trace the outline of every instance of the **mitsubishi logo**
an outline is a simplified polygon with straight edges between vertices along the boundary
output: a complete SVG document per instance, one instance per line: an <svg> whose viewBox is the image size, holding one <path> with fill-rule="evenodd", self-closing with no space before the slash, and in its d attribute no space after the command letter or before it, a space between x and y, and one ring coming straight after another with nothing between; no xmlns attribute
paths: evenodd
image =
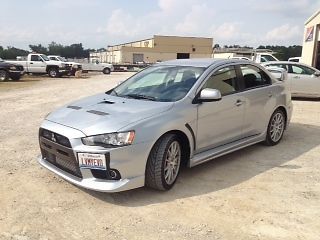
<svg viewBox="0 0 320 240"><path fill-rule="evenodd" d="M54 142L56 142L56 139L54 133L52 133L51 136L51 140Z"/></svg>

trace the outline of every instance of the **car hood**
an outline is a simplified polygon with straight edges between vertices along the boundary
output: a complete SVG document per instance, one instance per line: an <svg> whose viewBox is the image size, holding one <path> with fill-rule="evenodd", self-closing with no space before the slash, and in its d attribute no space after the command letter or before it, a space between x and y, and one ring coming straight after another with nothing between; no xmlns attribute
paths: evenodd
<svg viewBox="0 0 320 240"><path fill-rule="evenodd" d="M49 114L45 119L53 122L76 129L81 131L87 136L113 132L115 132L124 127L137 121L157 115L169 110L173 105L175 103L163 102L157 102L124 98L102 94L92 96L69 104Z"/></svg>

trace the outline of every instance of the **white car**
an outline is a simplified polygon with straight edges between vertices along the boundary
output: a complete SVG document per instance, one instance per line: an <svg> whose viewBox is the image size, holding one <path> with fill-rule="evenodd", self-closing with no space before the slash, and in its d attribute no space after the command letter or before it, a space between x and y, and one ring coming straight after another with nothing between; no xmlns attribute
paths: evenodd
<svg viewBox="0 0 320 240"><path fill-rule="evenodd" d="M269 62L261 64L266 67L279 67L287 70L288 74L288 83L290 87L291 91L293 97L301 97L316 98L320 98L320 71L312 67L305 64L295 62L283 61L279 61L275 62Z"/></svg>
<svg viewBox="0 0 320 240"><path fill-rule="evenodd" d="M292 57L288 59L288 61L293 62L301 62L301 57Z"/></svg>
<svg viewBox="0 0 320 240"><path fill-rule="evenodd" d="M93 59L90 60L90 63L86 64L83 64L82 67L83 71L90 71L101 72L105 74L110 74L114 69L113 65L108 63L102 63L98 60L93 58Z"/></svg>

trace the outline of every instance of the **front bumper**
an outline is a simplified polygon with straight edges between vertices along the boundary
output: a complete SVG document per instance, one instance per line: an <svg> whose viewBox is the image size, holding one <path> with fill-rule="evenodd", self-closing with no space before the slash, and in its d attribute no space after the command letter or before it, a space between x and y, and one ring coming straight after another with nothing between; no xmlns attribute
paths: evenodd
<svg viewBox="0 0 320 240"><path fill-rule="evenodd" d="M51 153L55 149L57 149L57 156L61 162L64 158L64 156L58 154L62 153L63 154L68 153L68 155L76 161L76 165L78 165L77 153L95 153L104 154L110 156L108 168L117 170L121 174L121 179L117 180L102 179L96 176L92 170L79 168L75 174L62 168L58 165L54 164L43 155L39 156L38 161L41 165L51 171L75 185L88 189L103 192L116 192L123 191L144 186L146 161L147 161L149 151L152 147L150 143L146 143L117 148L112 148L108 149L101 147L82 145L81 138L86 136L82 132L59 124L48 121L44 121L41 128L46 129L55 133L63 135L69 139L71 147L67 148L56 143L52 143ZM46 138L44 147L40 136L40 146L42 153L46 147L50 147L50 143Z"/></svg>

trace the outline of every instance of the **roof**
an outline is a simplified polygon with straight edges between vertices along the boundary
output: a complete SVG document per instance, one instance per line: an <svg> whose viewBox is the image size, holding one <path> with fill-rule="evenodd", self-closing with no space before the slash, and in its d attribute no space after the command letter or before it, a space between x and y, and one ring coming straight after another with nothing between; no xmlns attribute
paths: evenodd
<svg viewBox="0 0 320 240"><path fill-rule="evenodd" d="M158 65L168 65L185 66L204 67L206 68L212 65L219 65L229 63L248 63L248 61L247 60L229 59L222 59L204 58L201 58L197 59L179 59L162 62L157 64Z"/></svg>
<svg viewBox="0 0 320 240"><path fill-rule="evenodd" d="M316 17L320 14L320 9L310 17L305 23L306 26L308 23L309 23Z"/></svg>

